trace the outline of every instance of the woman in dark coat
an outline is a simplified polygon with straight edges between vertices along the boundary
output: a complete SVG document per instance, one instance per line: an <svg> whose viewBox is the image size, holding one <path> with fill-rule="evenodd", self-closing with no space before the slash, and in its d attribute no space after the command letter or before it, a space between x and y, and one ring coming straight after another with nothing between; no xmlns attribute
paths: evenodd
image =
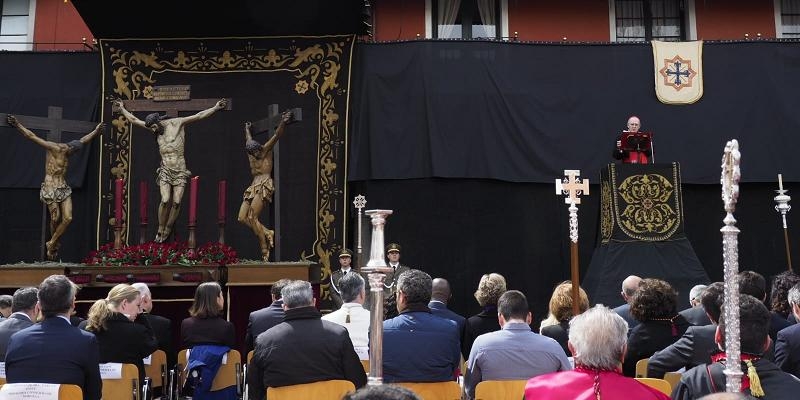
<svg viewBox="0 0 800 400"><path fill-rule="evenodd" d="M482 334L499 330L500 328L497 311L497 302L500 297L506 290L506 280L502 275L495 273L483 275L474 296L482 308L481 312L471 317L466 320L461 340L461 349L463 358L466 361L470 353L471 348L474 341L478 336Z"/></svg>
<svg viewBox="0 0 800 400"><path fill-rule="evenodd" d="M232 323L223 318L224 299L220 285L215 282L206 282L198 286L195 293L194 301L189 311L190 317L183 320L181 324L181 349L187 349L199 345L223 345L231 348L235 348L235 329Z"/></svg>
<svg viewBox="0 0 800 400"><path fill-rule="evenodd" d="M141 312L140 305L141 298L139 291L127 284L120 284L113 287L109 292L107 298L96 301L89 311L87 319L80 324L82 328L95 334L99 344L99 361L104 364L109 362L135 364L139 371L140 385L145 377L143 359L153 353L157 348L157 340L149 324L145 318L137 318Z"/></svg>

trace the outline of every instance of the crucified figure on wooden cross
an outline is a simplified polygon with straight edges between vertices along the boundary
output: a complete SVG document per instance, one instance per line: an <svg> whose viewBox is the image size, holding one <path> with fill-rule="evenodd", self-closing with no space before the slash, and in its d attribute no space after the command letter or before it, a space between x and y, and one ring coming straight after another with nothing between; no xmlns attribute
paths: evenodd
<svg viewBox="0 0 800 400"><path fill-rule="evenodd" d="M274 245L274 231L267 228L258 219L265 204L271 202L274 189L272 176L273 162L273 147L284 133L286 124L292 120L292 112L287 111L281 114L280 122L273 136L263 145L253 139L251 131L252 124L248 121L245 125L246 150L253 179L252 183L244 192L243 199L238 216L238 221L248 226L258 238L263 260L267 262L271 250Z"/></svg>
<svg viewBox="0 0 800 400"><path fill-rule="evenodd" d="M154 241L161 244L169 237L180 210L180 203L186 184L187 178L191 176L191 172L187 169L184 156L185 146L185 125L208 117L217 111L225 108L227 104L227 99L221 99L214 106L190 116L170 118L154 113L148 114L144 121L140 120L127 110L121 100L114 100L113 105L113 110L122 114L127 120L133 124L149 130L156 134L161 158L161 163L157 171L156 181L159 188L161 198L158 211L159 228Z"/></svg>
<svg viewBox="0 0 800 400"><path fill-rule="evenodd" d="M94 138L100 132L104 129L105 124L99 123L94 130L78 140L74 140L67 143L58 143L42 139L20 123L14 115L8 115L7 120L8 124L20 131L23 135L46 149L45 177L41 185L40 200L47 206L49 213L49 225L51 233L51 239L46 242L47 256L48 260L55 260L60 246L59 240L72 220L71 188L67 184L65 177L68 166L68 157Z"/></svg>

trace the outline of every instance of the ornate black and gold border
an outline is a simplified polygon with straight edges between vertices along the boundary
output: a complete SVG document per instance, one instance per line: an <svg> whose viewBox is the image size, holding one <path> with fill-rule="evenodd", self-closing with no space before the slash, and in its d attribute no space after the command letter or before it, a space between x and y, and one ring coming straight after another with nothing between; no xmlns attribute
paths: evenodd
<svg viewBox="0 0 800 400"><path fill-rule="evenodd" d="M100 41L104 74L112 74L103 80L103 116L112 99L144 99L152 97L152 86L157 84L158 74L166 71L189 73L269 72L281 71L291 73L297 80L294 89L298 94L313 93L319 98L318 118L319 122L317 168L316 237L308 252L303 251L300 257L307 260L317 258L322 267L321 281L325 281L331 274L331 255L339 251L341 244L333 242L335 237L344 238L347 212L337 209L337 204L346 204L346 177L347 121L350 75L350 64L355 40L354 36L322 36L324 37L268 38L107 40ZM110 227L109 223L101 224L101 218L107 218L112 207L113 178L122 177L127 183L131 161L131 133L129 125L120 115L112 120L111 142L103 144L100 160L97 226L97 246L101 244L103 226ZM129 198L124 198L123 213L129 215ZM122 47L131 48L131 41L138 42L135 50L121 50ZM323 284L323 298L327 295L328 286ZM209 49L208 43L223 41L215 44L215 49ZM127 241L129 231L124 231L123 241ZM110 176L104 177L104 170L110 171ZM225 43L221 51L218 43Z"/></svg>

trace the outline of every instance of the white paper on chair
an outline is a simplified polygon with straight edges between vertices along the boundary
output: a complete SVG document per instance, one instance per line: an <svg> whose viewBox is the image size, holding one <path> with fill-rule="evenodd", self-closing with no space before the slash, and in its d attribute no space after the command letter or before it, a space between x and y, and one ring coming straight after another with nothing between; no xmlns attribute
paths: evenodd
<svg viewBox="0 0 800 400"><path fill-rule="evenodd" d="M365 346L355 346L354 349L360 360L369 360L369 348Z"/></svg>
<svg viewBox="0 0 800 400"><path fill-rule="evenodd" d="M100 363L99 367L101 379L122 379L122 365L124 364L118 363Z"/></svg>
<svg viewBox="0 0 800 400"><path fill-rule="evenodd" d="M5 362L0 362L0 378L5 379L6 379L5 364Z"/></svg>
<svg viewBox="0 0 800 400"><path fill-rule="evenodd" d="M143 364L146 365L151 365L152 363L152 354L143 359Z"/></svg>
<svg viewBox="0 0 800 400"><path fill-rule="evenodd" d="M0 400L14 400L18 399L35 400L58 400L59 390L59 384L33 383L12 383L3 385L0 389Z"/></svg>

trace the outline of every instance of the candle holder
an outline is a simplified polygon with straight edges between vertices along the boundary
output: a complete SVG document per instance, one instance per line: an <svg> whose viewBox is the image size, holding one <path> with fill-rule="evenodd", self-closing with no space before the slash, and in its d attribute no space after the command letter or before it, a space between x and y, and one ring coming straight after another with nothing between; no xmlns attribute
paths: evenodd
<svg viewBox="0 0 800 400"><path fill-rule="evenodd" d="M119 221L115 216L114 221L114 249L118 249L117 250L122 248L122 233L123 227L121 219Z"/></svg>
<svg viewBox="0 0 800 400"><path fill-rule="evenodd" d="M783 188L782 177L779 173L779 189L774 191L778 194L773 198L776 204L775 208L776 212L780 213L782 220L782 225L784 233L785 248L787 259L788 270L793 272L791 257L788 234L787 218L786 217L787 213L791 210L791 206L789 204L791 197L785 193L789 191Z"/></svg>
<svg viewBox="0 0 800 400"><path fill-rule="evenodd" d="M371 216L372 229L370 259L362 271L367 273L372 297L371 307L370 340L370 371L368 379L368 385L382 385L382 355L383 325L384 281L387 273L393 270L385 263L384 246L384 227L387 217L392 214L393 210L366 210L365 214Z"/></svg>

